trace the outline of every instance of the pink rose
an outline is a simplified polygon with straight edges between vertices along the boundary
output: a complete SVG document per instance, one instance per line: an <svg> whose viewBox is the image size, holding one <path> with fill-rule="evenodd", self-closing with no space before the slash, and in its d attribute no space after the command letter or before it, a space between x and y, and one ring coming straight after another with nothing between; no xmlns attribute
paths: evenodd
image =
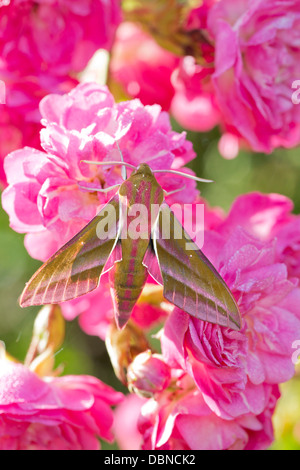
<svg viewBox="0 0 300 470"><path fill-rule="evenodd" d="M300 75L300 68L297 58L299 19L297 1L287 1L279 2L267 1L221 0L190 11L190 29L201 31L202 36L203 60L198 66L192 57L185 57L173 77L175 92L171 108L174 115L183 126L193 130L207 130L218 124L227 137L220 142L220 152L226 158L235 158L241 145L250 146L254 151L270 152L279 146L292 147L299 143L300 108L292 103L292 84ZM295 35L289 34L292 29Z"/></svg>
<svg viewBox="0 0 300 470"><path fill-rule="evenodd" d="M135 357L129 366L127 372L127 378L128 388L130 392L133 392L140 396L148 398L161 393L170 385L171 379L171 370L168 364L164 363L162 356L158 354L153 354L149 348L148 350L141 353L136 356Z"/></svg>
<svg viewBox="0 0 300 470"><path fill-rule="evenodd" d="M5 187L7 183L3 169L3 159L9 152L25 146L40 148L39 133L41 129L39 103L44 96L50 93L66 93L79 82L68 75L82 71L98 48L111 48L115 31L121 17L119 0L114 0L108 3L101 0L81 0L74 2L67 0L8 0L0 4L0 79L5 88L5 104L0 104L0 122L1 126L0 153L0 184Z"/></svg>
<svg viewBox="0 0 300 470"><path fill-rule="evenodd" d="M300 300L300 291L297 279L289 277L284 255L279 261L276 239L274 233L274 226L281 226L288 218L287 212L292 208L287 198L274 195L266 196L256 193L242 196L236 200L228 216L223 219L216 219L205 235L204 252L220 273L231 290L239 306L243 321L242 330L238 332L197 320L176 308L167 321L162 338L163 355L167 363L185 370L193 377L207 404L216 413L224 418L235 417L248 412L259 414L264 406L264 384L278 384L290 379L294 373L294 366L291 359L293 342L300 337L300 319L297 306Z"/></svg>
<svg viewBox="0 0 300 470"><path fill-rule="evenodd" d="M115 44L113 48L110 69L113 78L116 82L121 84L126 94L130 96L139 98L144 105L158 103L162 108L171 112L175 118L182 126L192 130L208 131L220 122L220 112L217 107L212 83L210 79L213 69L204 67L196 64L194 59L188 56L181 58L159 46L154 39L133 23L125 22L120 25L117 31ZM191 14L187 21L186 27L187 31L206 27L206 19L208 10L211 6L211 2L206 1L204 5ZM212 60L210 56L214 50L213 46L206 43L204 47L204 53L207 60Z"/></svg>
<svg viewBox="0 0 300 470"><path fill-rule="evenodd" d="M177 121L185 128L195 131L205 132L210 130L221 122L221 115L217 103L213 86L211 79L212 69L203 67L202 65L197 64L193 57L185 56L181 61L179 66L172 76L172 81L174 85L175 91L174 97L171 104L171 112Z"/></svg>
<svg viewBox="0 0 300 470"><path fill-rule="evenodd" d="M285 264L288 270L289 278L300 277L300 216L292 214L294 207L293 202L287 197L277 194L270 194L252 193L241 196L235 201L227 218L224 224L219 221L214 222L219 224L218 231L227 236L234 230L237 224L241 225L250 233L254 236L266 241L270 241L276 237L277 242L276 247L277 259Z"/></svg>
<svg viewBox="0 0 300 470"><path fill-rule="evenodd" d="M171 76L179 61L179 57L164 49L158 45L154 39L133 23L125 22L119 26L116 35L116 39L112 51L112 56L110 66L110 71L114 80L122 85L126 94L131 97L135 98L139 98L144 105L157 103L165 110L169 110L171 101L174 94L174 90L171 80Z"/></svg>
<svg viewBox="0 0 300 470"><path fill-rule="evenodd" d="M218 0L203 0L200 7L191 9L187 19L185 27L187 34L194 34L201 58L198 62L193 56L187 55L181 59L172 76L172 82L175 90L174 97L171 104L171 113L179 123L183 127L193 131L207 132L224 122L216 99L215 92L211 77L214 71L214 60L215 48L213 43L210 39L207 28L208 15L213 6Z"/></svg>
<svg viewBox="0 0 300 470"><path fill-rule="evenodd" d="M146 402L146 400L134 394L130 394L125 396L123 401L117 406L114 412L114 419L113 432L119 449L124 450L140 450L142 443L142 436L138 430L138 421L142 405Z"/></svg>
<svg viewBox="0 0 300 470"><path fill-rule="evenodd" d="M45 260L59 247L74 235L95 216L102 204L106 203L115 191L95 196L93 188L111 186L121 181L119 167L105 168L80 162L84 159L98 161L120 160L120 155L115 141L118 141L125 160L135 165L145 161L154 169L179 168L194 157L192 144L185 139L185 135L172 131L168 116L157 105L144 107L137 99L130 102L116 103L106 87L102 87L95 84L81 84L66 95L49 95L41 101L42 122L45 127L41 132L41 144L45 151L34 150L28 147L9 154L5 160L5 168L9 187L3 192L2 201L4 209L10 214L10 226L18 232L26 233L25 244L32 257ZM159 174L157 180L167 192L184 186L187 188L176 195L176 200L183 202L192 202L197 194L195 182L181 177L170 178L168 174ZM168 200L172 203L172 195ZM87 190L80 186L91 188Z"/></svg>
<svg viewBox="0 0 300 470"><path fill-rule="evenodd" d="M295 369L292 360L293 344L300 336L300 320L299 311L300 291L297 278L291 276L286 263L290 262L290 252L276 248L288 244L287 235L291 229L290 225L298 221L298 217L291 214L293 207L288 198L275 194L267 195L252 193L238 197L227 216L206 206L204 251L226 281L238 303L243 320L242 331L235 331L198 320L175 308L167 320L160 337L164 362L171 368L171 382L164 389L154 391L154 397L142 406L138 427L143 437L143 448L164 450L197 449L263 449L268 447L273 439L272 415L279 395L278 384L287 381L294 375ZM144 366L137 368L138 384L153 384L152 369ZM296 246L294 241L290 237L290 244ZM134 362L131 367L135 370Z"/></svg>
<svg viewBox="0 0 300 470"><path fill-rule="evenodd" d="M111 408L122 400L122 394L117 392L94 377L82 376L46 377L42 379L23 365L0 359L0 450L96 450L100 448L99 438L112 442L113 438L111 430L113 422L113 416Z"/></svg>
<svg viewBox="0 0 300 470"><path fill-rule="evenodd" d="M292 216L289 222L282 227L277 227L276 234L278 238L277 249L277 255L280 260L286 264L288 271L290 277L295 277L300 278L300 219L299 215L297 216Z"/></svg>
<svg viewBox="0 0 300 470"><path fill-rule="evenodd" d="M121 19L119 0L112 0L108 2L101 0L79 0L75 2L70 0L40 0L36 1L30 0L25 1L11 0L3 3L0 8L0 55L8 64L10 70L22 70L22 75L27 75L33 71L39 72L43 70L52 75L63 75L82 70L97 49L102 48L110 49L114 36L115 30Z"/></svg>
<svg viewBox="0 0 300 470"><path fill-rule="evenodd" d="M195 389L191 380L188 376L183 375L177 379L177 386L165 391L154 399L148 400L142 407L138 424L138 428L143 436L143 449L150 450L261 450L269 447L273 439L273 431L271 418L279 395L278 387L264 385L264 407L258 415L248 413L235 419L227 420L216 415L207 405L200 392Z"/></svg>
<svg viewBox="0 0 300 470"><path fill-rule="evenodd" d="M0 183L5 187L7 183L3 167L4 158L9 153L17 149L25 146L29 146L40 149L40 131L42 127L40 123L41 117L39 106L40 100L49 93L64 93L70 91L74 86L78 84L77 80L67 77L57 77L44 73L39 73L34 76L20 77L17 72L8 72L6 64L0 67L0 79L5 83L5 103L0 105Z"/></svg>
<svg viewBox="0 0 300 470"><path fill-rule="evenodd" d="M201 58L198 62L191 56L187 55L174 64L167 58L170 53L165 51L164 68L159 60L144 64L142 58L132 59L135 50L142 51L147 42L142 32L138 37L130 33L120 47L124 57L131 57L129 83L122 72L124 60L118 54L113 66L119 73L119 78L129 95L140 94L142 101L149 99L149 82L162 84L168 89L168 96L173 97L170 103L170 111L182 126L195 131L208 131L218 124L225 137L221 141L219 147L221 154L226 158L234 158L238 153L240 146L249 147L253 150L268 153L280 146L291 148L299 143L300 107L292 102L293 89L291 84L300 77L300 67L297 54L299 37L299 6L296 0L273 1L229 0L206 0L200 7L192 9L185 26L187 34L194 34ZM164 102L161 94L157 93L156 102ZM171 88L169 82L171 76Z"/></svg>
<svg viewBox="0 0 300 470"><path fill-rule="evenodd" d="M300 67L297 54L299 38L299 2L287 0L282 1L220 0L208 13L208 29L215 44L215 70L212 76L216 97L226 125L235 129L255 151L270 152L278 146L292 147L299 143L300 108L292 103L292 92L291 87L294 80L300 76Z"/></svg>

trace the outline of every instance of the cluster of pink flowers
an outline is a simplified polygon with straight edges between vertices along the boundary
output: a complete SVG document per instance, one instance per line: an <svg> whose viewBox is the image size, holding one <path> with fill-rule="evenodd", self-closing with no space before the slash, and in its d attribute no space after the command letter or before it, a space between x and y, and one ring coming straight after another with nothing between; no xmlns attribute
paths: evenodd
<svg viewBox="0 0 300 470"><path fill-rule="evenodd" d="M100 48L110 49L113 41L115 30L121 19L119 0L114 0L108 3L101 0L82 0L74 2L67 0L9 0L0 3L0 79L5 84L5 103L0 105L1 134L6 135L5 139L1 138L0 151L0 183L5 186L6 182L2 166L4 158L8 152L27 145L39 148L40 115L39 110L39 101L49 93L64 93L71 90L78 82L75 76L84 69L94 53Z"/></svg>
<svg viewBox="0 0 300 470"><path fill-rule="evenodd" d="M292 203L283 196L252 193L238 198L227 216L206 206L204 251L229 286L239 306L243 321L242 328L239 332L195 319L177 308L163 308L161 302L153 303L145 296L135 309L133 320L146 330L167 316L160 338L162 350L161 356L140 358L133 362L128 373L132 391L153 396L143 404L138 424L145 449L161 449L236 448L249 449L266 448L273 440L271 417L279 394L277 385L290 379L294 373L294 365L291 360L293 342L300 337L300 318L298 308L300 297L298 282L300 259L299 239L296 233L300 218L291 215ZM81 84L66 95L50 95L43 99L40 107L42 116L41 151L29 147L11 153L4 161L8 184L2 196L2 203L10 218L11 228L25 234L25 246L33 257L44 260L86 224L108 200L115 190L95 195L94 188L105 188L121 181L120 167L87 165L81 160L104 161L120 160L118 144L126 161L135 165L145 161L154 169L180 168L194 157L194 151L184 135L172 131L168 116L158 105L144 106L138 100L116 103L107 88L93 84ZM98 290L61 306L67 319L79 316L83 329L104 339L113 316L113 309L107 280L104 275ZM194 181L187 179L187 189L170 197L181 203L199 201ZM157 180L168 191L183 187L182 177L170 178L162 173Z"/></svg>
<svg viewBox="0 0 300 470"><path fill-rule="evenodd" d="M278 385L290 379L294 374L294 365L292 361L293 344L300 334L300 316L298 307L300 302L299 275L300 254L299 245L300 240L295 231L299 225L299 217L291 215L292 203L287 198L277 195L263 195L259 193L251 193L238 198L227 216L222 216L214 210L207 209L204 252L217 268L235 296L243 319L242 329L238 332L196 319L177 308L170 314L160 335L162 351L160 365L155 362L144 361L145 376L153 385L153 375L158 386L153 398L139 404L141 414L136 420L136 425L143 437L142 448L165 450L186 449L248 449L255 450L267 448L273 441L272 415L280 395ZM131 367L139 378L141 367L135 366L135 360ZM161 383L166 379L170 384L170 373L172 377L170 385L161 390ZM141 386L140 392L145 396L145 387ZM143 384L140 378L134 384Z"/></svg>
<svg viewBox="0 0 300 470"><path fill-rule="evenodd" d="M110 442L114 439L111 429L113 422L113 413L110 407L121 402L123 395L92 376L77 376L49 377L41 378L24 366L1 357L0 362L0 450L96 450L100 448L100 438Z"/></svg>
<svg viewBox="0 0 300 470"><path fill-rule="evenodd" d="M10 225L16 232L27 233L25 244L31 256L44 261L80 230L95 216L101 206L109 200L116 190L98 194L85 188L106 188L122 181L119 167L102 167L84 164L81 160L102 161L113 161L121 159L119 147L126 162L136 165L143 162L149 163L152 169L176 169L196 157L191 143L185 140L185 133L179 134L172 130L167 113L162 113L158 105L144 107L138 100L116 103L107 88L88 83L79 85L67 95L49 95L42 100L40 107L44 127L41 131L41 144L43 151L27 147L12 153L4 160L8 186L3 193L2 200L3 207L10 214ZM195 182L181 177L170 178L165 173L156 178L166 191L172 191L187 184L187 190L176 194L176 200L182 202L193 202L197 193Z"/></svg>
<svg viewBox="0 0 300 470"><path fill-rule="evenodd" d="M291 81L300 77L298 60L300 15L298 0L204 0L199 7L191 10L184 26L186 34L197 38L201 59L188 55L181 57L161 47L136 24L122 21L120 0L5 0L0 3L0 79L5 83L5 104L0 104L0 182L3 186L2 206L9 216L10 228L25 235L25 247L33 258L45 261L89 222L116 192L116 185L122 182L121 166L109 163L122 160L135 166L145 162L154 170L179 170L190 175L195 174L185 166L197 156L192 145L186 138L186 133L173 131L168 111L186 129L205 132L218 125L223 133L218 147L225 158L234 158L242 145L267 153L280 146L291 147L300 143L300 108L292 103ZM119 331L114 327L114 311L108 272L103 275L98 288L86 295L64 303L59 307L67 321L77 318L84 332L104 339L115 369L132 394L125 397L97 379L89 376L59 376L51 368L42 374L29 363L24 365L4 354L0 343L0 449L100 449L99 438L111 442L115 437L121 449L173 450L224 449L266 450L274 439L272 416L280 396L279 385L294 376L293 345L300 337L300 216L293 215L293 202L281 195L255 192L238 196L228 214L210 206L200 197L194 180L164 172L154 175L167 194L166 202L205 206L204 253L226 282L240 310L243 325L239 331L206 322L189 315L163 299L163 289L150 276L135 307L127 330ZM80 81L80 75L98 48L112 50L109 70L112 88L119 82L130 101L117 101L107 86ZM43 366L54 360L55 346L51 345L40 353ZM159 353L152 350L148 336L161 327L156 337ZM85 161L105 163L98 166Z"/></svg>
<svg viewBox="0 0 300 470"><path fill-rule="evenodd" d="M114 27L120 22L120 4L118 0L113 0L108 3L102 0L81 0L74 2L67 0L10 0L1 3L0 18L0 55L7 63L10 70L16 67L19 71L28 72L46 70L55 76L62 76L81 71L98 48L110 49L114 36Z"/></svg>
<svg viewBox="0 0 300 470"><path fill-rule="evenodd" d="M156 102L160 102L160 91L155 96L155 90L166 90L161 101L162 106L167 107L182 126L191 130L205 131L219 125L225 137L220 146L220 150L227 159L237 155L239 145L246 145L254 150L268 153L278 146L291 147L299 143L300 108L292 104L292 84L300 75L300 68L297 56L300 30L299 25L299 4L297 0L274 1L206 0L201 7L192 10L186 26L187 30L200 31L203 37L198 46L203 48L203 59L199 64L191 55L178 59L173 53L162 49L148 60L143 52L154 41L135 26L122 24L118 32L112 60L112 72L115 79L120 81L130 96L138 96L144 104L151 103L156 96ZM125 73L128 60L131 65L129 74Z"/></svg>
<svg viewBox="0 0 300 470"><path fill-rule="evenodd" d="M158 105L144 107L138 100L116 103L107 88L92 84L80 84L67 95L49 95L42 100L40 108L44 127L41 132L41 145L44 151L28 147L11 153L5 160L5 167L8 186L3 192L2 203L10 218L10 225L16 232L25 233L25 246L32 257L43 261L47 259L91 220L117 189L104 193L96 193L82 188L109 187L121 181L120 168L104 167L86 164L80 161L87 158L93 161L111 161L120 160L119 147L125 160L135 165L144 162L150 163L152 169L177 169L195 157L192 144L185 139L185 133L179 134L172 130L167 113L161 111ZM81 323L85 331L98 334L102 337L112 316L112 300L107 287L109 275L104 275L99 290L63 305L66 317L71 319L82 313ZM195 182L181 177L170 178L167 174L160 174L157 179L166 191L172 191L186 186L187 190L174 195L175 200L184 203L193 202L197 194ZM145 305L141 303L134 314L140 319L139 323L151 323L165 313L154 305L146 315L142 314ZM103 325L99 320L99 304L101 306ZM172 203L172 195L167 199Z"/></svg>

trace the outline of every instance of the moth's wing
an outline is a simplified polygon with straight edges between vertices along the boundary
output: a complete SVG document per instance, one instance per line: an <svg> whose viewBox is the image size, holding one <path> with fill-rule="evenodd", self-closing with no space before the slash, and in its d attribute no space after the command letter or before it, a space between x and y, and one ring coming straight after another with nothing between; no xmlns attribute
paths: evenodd
<svg viewBox="0 0 300 470"><path fill-rule="evenodd" d="M121 241L118 236L118 238L117 242L112 251L102 271L101 275L102 275L110 271L113 267L115 263L122 260L122 248Z"/></svg>
<svg viewBox="0 0 300 470"><path fill-rule="evenodd" d="M239 311L234 299L226 284L214 267L184 230L167 204L163 203L160 210L158 218L152 230L152 238L153 248L157 258L163 280L164 297L172 303L191 315L202 320L228 327L237 330L241 328L241 319ZM168 221L170 218L170 236L166 236L164 221ZM182 233L182 239L176 239L174 235ZM187 243L190 248L195 248L187 250Z"/></svg>
<svg viewBox="0 0 300 470"><path fill-rule="evenodd" d="M155 281L162 286L163 286L163 280L160 268L155 251L154 250L153 241L151 237L149 245L146 251L145 256L143 260L143 265L147 268L148 272Z"/></svg>
<svg viewBox="0 0 300 470"><path fill-rule="evenodd" d="M117 193L102 209L82 230L60 249L46 262L40 267L27 284L21 296L20 305L24 307L35 305L58 303L73 299L94 290L98 286L100 277L103 269L112 251L118 241L120 213L119 202L119 196ZM104 227L104 231L100 229Z"/></svg>

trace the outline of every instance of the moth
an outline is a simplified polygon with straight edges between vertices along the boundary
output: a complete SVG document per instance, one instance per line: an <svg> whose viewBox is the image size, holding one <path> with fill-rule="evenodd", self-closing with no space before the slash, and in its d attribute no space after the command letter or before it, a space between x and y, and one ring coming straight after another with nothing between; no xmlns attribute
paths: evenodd
<svg viewBox="0 0 300 470"><path fill-rule="evenodd" d="M163 288L163 296L170 302L192 316L205 321L239 330L242 326L238 307L227 285L214 267L188 235L165 201L164 191L156 179L155 174L164 170L152 170L145 162L136 167L123 161L97 162L83 161L88 164L121 165L124 181L119 185L119 190L93 219L76 235L41 266L26 285L20 299L21 307L65 302L85 294L97 288L102 274L108 270L116 322L120 329L125 326L150 274ZM134 237L123 231L132 220L130 209L137 204L141 204L151 216L145 216L140 225L140 237ZM165 170L171 173L177 174L200 181L208 181L174 170ZM169 220L170 232L169 237L164 236L164 223ZM105 224L107 230L99 236L99 228ZM131 175L127 179L126 166L132 169ZM155 218L151 211L151 207L156 207ZM183 234L181 238L174 236L179 232Z"/></svg>

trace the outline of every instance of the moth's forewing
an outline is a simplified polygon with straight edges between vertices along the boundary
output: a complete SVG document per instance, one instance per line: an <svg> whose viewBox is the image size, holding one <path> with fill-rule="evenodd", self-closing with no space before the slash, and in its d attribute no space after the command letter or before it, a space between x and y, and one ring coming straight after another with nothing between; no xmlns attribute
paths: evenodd
<svg viewBox="0 0 300 470"><path fill-rule="evenodd" d="M35 305L58 303L76 298L93 290L98 286L100 277L103 269L117 241L119 220L119 196L117 193L102 209L98 215L93 219L74 237L51 257L47 262L42 265L27 284L21 296L20 305L24 307ZM105 222L107 222L107 233L103 234L99 234L99 228Z"/></svg>
<svg viewBox="0 0 300 470"><path fill-rule="evenodd" d="M238 307L227 285L210 262L185 232L165 201L161 207L159 216L152 232L153 247L157 257L163 280L165 298L189 314L202 320L239 330L241 326L241 319ZM170 218L170 235L168 239L163 237L164 218ZM182 239L175 239L174 232L179 234L181 229L183 234ZM187 244L194 244L195 250L186 250Z"/></svg>

